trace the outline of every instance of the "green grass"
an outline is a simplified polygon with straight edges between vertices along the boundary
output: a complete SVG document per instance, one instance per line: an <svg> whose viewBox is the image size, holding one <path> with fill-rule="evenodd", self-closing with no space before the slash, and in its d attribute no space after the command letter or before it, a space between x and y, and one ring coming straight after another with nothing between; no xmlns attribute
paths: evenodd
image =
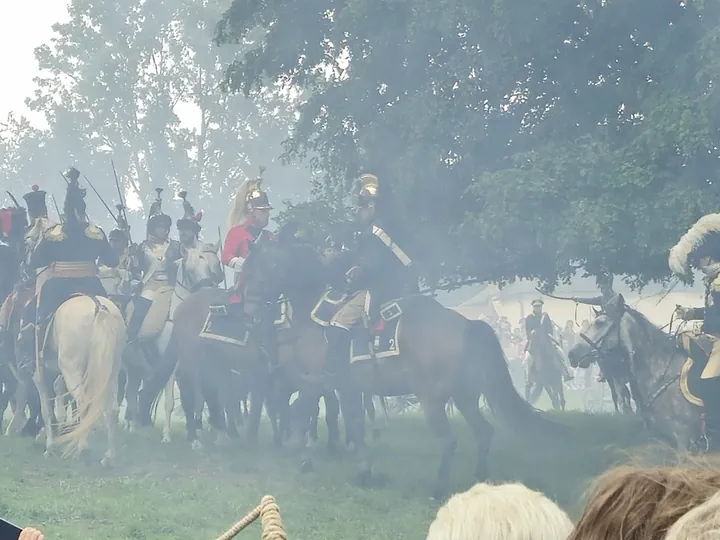
<svg viewBox="0 0 720 540"><path fill-rule="evenodd" d="M0 515L18 524L40 526L52 539L180 539L215 538L254 507L265 493L275 495L291 540L355 539L390 540L423 538L435 512L428 499L439 458L439 448L418 414L391 418L381 440L371 446L376 471L388 477L386 486L363 490L351 484L355 467L349 452L330 458L322 444L313 450L316 473L299 474L297 459L287 450L273 450L269 440L269 425L263 424L259 449L252 451L240 442L236 447L191 451L179 430L171 445L160 444L158 435L121 433L117 467L106 471L99 465L42 457L42 447L26 439L0 437ZM616 417L566 413L560 417L574 428L571 439L553 442L531 441L498 427L490 456L491 481L499 482L518 480L551 496L576 518L588 480L647 442L636 422ZM458 416L453 419L460 442L452 478L455 492L473 486L474 446L469 430ZM238 536L258 537L257 529Z"/></svg>

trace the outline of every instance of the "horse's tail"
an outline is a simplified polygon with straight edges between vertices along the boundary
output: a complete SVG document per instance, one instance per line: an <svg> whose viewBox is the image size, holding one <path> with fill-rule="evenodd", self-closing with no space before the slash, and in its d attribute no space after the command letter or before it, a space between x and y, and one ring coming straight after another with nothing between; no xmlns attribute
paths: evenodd
<svg viewBox="0 0 720 540"><path fill-rule="evenodd" d="M491 327L483 321L468 321L466 329L466 347L468 358L476 358L481 354L482 364L472 363L472 369L477 374L474 378L481 378L483 385L482 390L488 405L495 416L504 423L530 431L544 433L550 431L557 434L558 430L564 430L564 426L543 417L538 410L532 406L519 395L512 381L503 349L497 336Z"/></svg>
<svg viewBox="0 0 720 540"><path fill-rule="evenodd" d="M85 444L93 428L98 421L114 404L122 358L122 345L126 338L125 326L121 316L111 311L117 311L117 307L109 302L103 304L100 298L93 298L95 313L89 328L85 353L87 361L83 375L79 386L71 389L72 396L76 402L79 421L76 425L62 426L71 430L61 434L55 441L59 444L66 444L64 456L76 456Z"/></svg>

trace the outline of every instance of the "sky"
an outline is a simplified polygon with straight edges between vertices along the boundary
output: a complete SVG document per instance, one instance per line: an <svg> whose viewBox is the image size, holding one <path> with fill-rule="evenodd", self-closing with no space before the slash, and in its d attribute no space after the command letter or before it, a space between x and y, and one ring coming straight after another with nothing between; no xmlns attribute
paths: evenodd
<svg viewBox="0 0 720 540"><path fill-rule="evenodd" d="M29 116L27 109L24 105L24 101L33 91L33 78L37 73L36 64L33 53L34 48L49 40L52 35L51 27L54 23L67 19L67 8L70 0L21 0L19 1L4 1L0 11L0 70L4 75L4 80L0 88L0 119L4 119L10 111Z"/></svg>

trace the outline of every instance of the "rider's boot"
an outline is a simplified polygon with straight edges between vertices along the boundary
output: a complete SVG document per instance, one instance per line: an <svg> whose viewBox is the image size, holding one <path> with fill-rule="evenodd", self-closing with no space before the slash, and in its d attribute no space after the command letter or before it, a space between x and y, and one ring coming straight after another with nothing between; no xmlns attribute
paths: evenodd
<svg viewBox="0 0 720 540"><path fill-rule="evenodd" d="M149 311L153 301L140 296L138 296L133 299L133 312L127 327L127 333L128 343L132 343L136 341L140 332L143 323Z"/></svg>

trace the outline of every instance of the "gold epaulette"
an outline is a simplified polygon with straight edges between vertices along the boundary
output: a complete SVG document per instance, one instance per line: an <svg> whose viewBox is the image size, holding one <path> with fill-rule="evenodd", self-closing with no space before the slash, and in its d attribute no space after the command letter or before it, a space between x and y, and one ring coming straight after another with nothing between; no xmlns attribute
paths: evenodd
<svg viewBox="0 0 720 540"><path fill-rule="evenodd" d="M86 228L85 233L88 238L95 240L104 240L105 236L102 230L98 227L90 223Z"/></svg>
<svg viewBox="0 0 720 540"><path fill-rule="evenodd" d="M49 241L58 242L65 240L67 236L64 231L61 224L57 224L45 230L43 234L43 238Z"/></svg>

